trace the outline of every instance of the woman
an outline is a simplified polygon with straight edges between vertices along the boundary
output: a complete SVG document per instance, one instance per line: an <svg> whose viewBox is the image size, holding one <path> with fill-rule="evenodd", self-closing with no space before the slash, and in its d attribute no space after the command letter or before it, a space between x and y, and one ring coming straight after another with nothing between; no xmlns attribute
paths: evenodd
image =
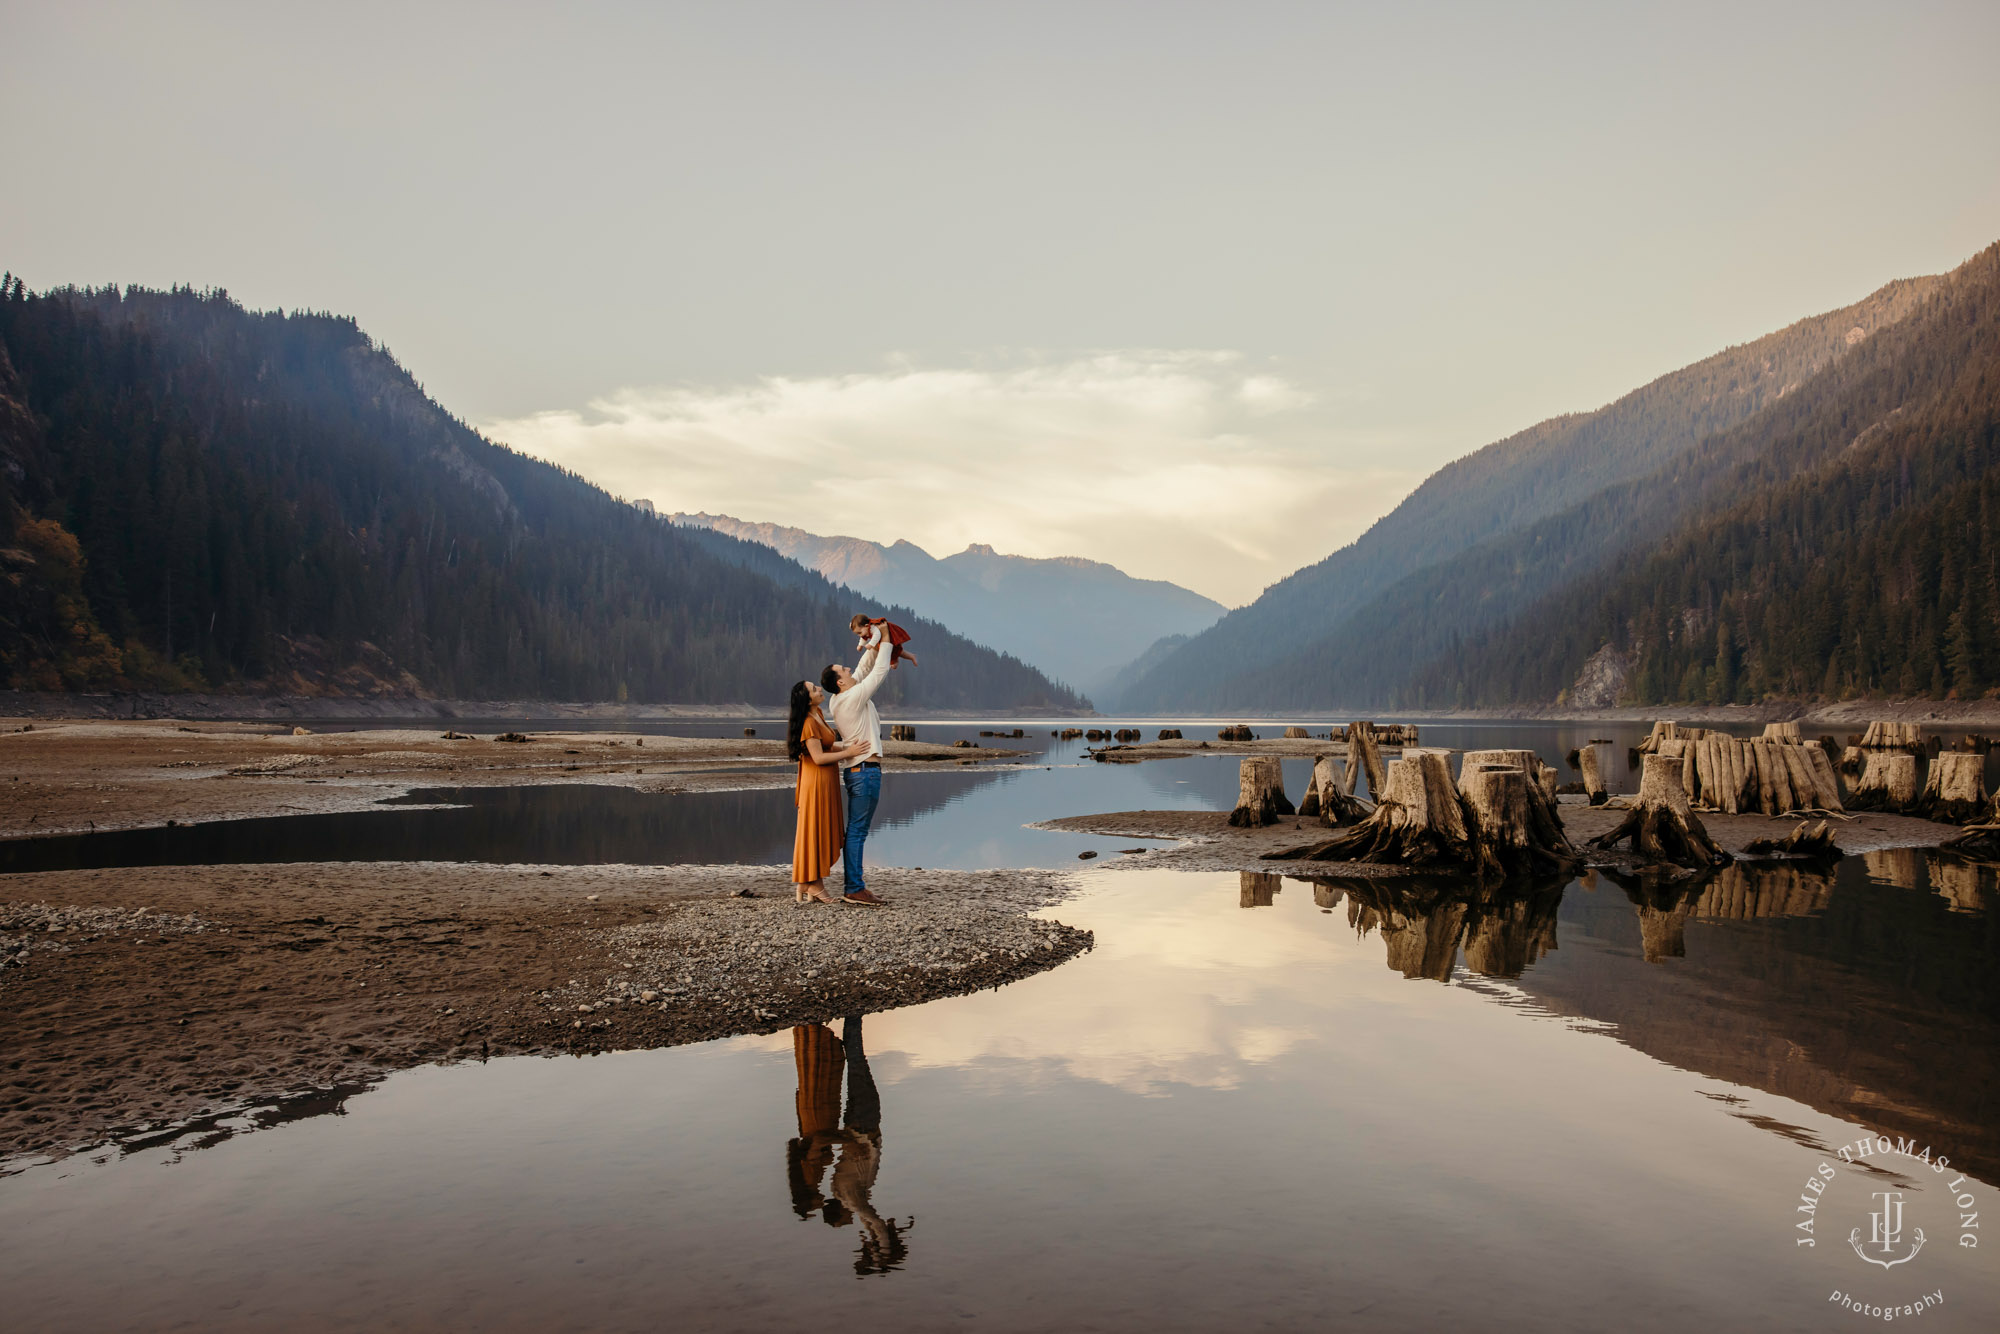
<svg viewBox="0 0 2000 1334"><path fill-rule="evenodd" d="M820 709L826 694L819 685L801 680L792 689L787 730L787 755L800 764L795 799L797 813L793 873L796 903L833 903L822 884L826 872L842 854L842 823L838 761L871 749L866 739L843 748Z"/></svg>

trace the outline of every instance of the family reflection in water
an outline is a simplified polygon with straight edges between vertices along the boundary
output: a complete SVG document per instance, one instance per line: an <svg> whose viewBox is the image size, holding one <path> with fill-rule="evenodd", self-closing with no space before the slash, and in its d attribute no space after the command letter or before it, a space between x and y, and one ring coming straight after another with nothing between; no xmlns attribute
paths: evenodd
<svg viewBox="0 0 2000 1334"><path fill-rule="evenodd" d="M900 1268L908 1252L905 1236L915 1219L900 1223L877 1212L870 1199L882 1159L881 1102L864 1053L861 1016L845 1017L839 1037L824 1024L797 1025L792 1029L798 1082L796 1105L799 1133L788 1145L788 1172L794 1212L804 1221L816 1213L831 1227L859 1226L860 1244L854 1264L857 1275L881 1274ZM832 1168L829 1195L825 1187L828 1168ZM842 1112L843 1078L846 1094L844 1119Z"/></svg>

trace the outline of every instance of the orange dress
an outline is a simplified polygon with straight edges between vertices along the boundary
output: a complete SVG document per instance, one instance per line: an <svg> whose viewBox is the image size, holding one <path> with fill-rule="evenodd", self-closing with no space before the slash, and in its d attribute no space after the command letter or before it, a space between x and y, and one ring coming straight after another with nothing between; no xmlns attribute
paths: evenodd
<svg viewBox="0 0 2000 1334"><path fill-rule="evenodd" d="M822 880L841 855L843 846L843 827L838 766L814 764L809 753L801 756L795 799L797 815L792 882L805 885ZM824 750L839 746L837 735L817 712L807 718L800 741L817 738Z"/></svg>

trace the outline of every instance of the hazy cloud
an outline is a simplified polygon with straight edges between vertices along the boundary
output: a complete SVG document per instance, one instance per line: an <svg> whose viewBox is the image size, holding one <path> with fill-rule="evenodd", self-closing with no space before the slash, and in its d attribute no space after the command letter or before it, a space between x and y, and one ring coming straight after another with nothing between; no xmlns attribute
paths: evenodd
<svg viewBox="0 0 2000 1334"><path fill-rule="evenodd" d="M663 510L705 510L886 542L905 537L941 557L977 541L1017 555L1085 555L1142 576L1173 580L1236 606L1269 582L1343 544L1419 479L1355 442L1328 445L1332 425L1313 412L1320 395L1228 351L1128 350L953 368L896 365L879 372L808 378L769 377L741 386L628 388L587 405L483 424L492 437L562 464L627 497L650 499Z"/></svg>

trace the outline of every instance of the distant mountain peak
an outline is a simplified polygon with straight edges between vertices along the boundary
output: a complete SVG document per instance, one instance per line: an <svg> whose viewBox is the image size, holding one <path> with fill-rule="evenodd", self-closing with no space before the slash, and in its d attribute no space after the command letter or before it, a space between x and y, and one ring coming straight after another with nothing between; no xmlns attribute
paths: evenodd
<svg viewBox="0 0 2000 1334"><path fill-rule="evenodd" d="M702 513L677 513L670 519L770 546L829 579L877 601L907 606L982 644L1004 651L1087 692L1110 682L1123 667L1164 637L1192 634L1210 625L1227 610L1220 604L1166 581L1137 579L1111 565L1078 557L1033 557L1005 554L985 542L939 560L905 538L886 546L860 538L814 535L799 529Z"/></svg>

